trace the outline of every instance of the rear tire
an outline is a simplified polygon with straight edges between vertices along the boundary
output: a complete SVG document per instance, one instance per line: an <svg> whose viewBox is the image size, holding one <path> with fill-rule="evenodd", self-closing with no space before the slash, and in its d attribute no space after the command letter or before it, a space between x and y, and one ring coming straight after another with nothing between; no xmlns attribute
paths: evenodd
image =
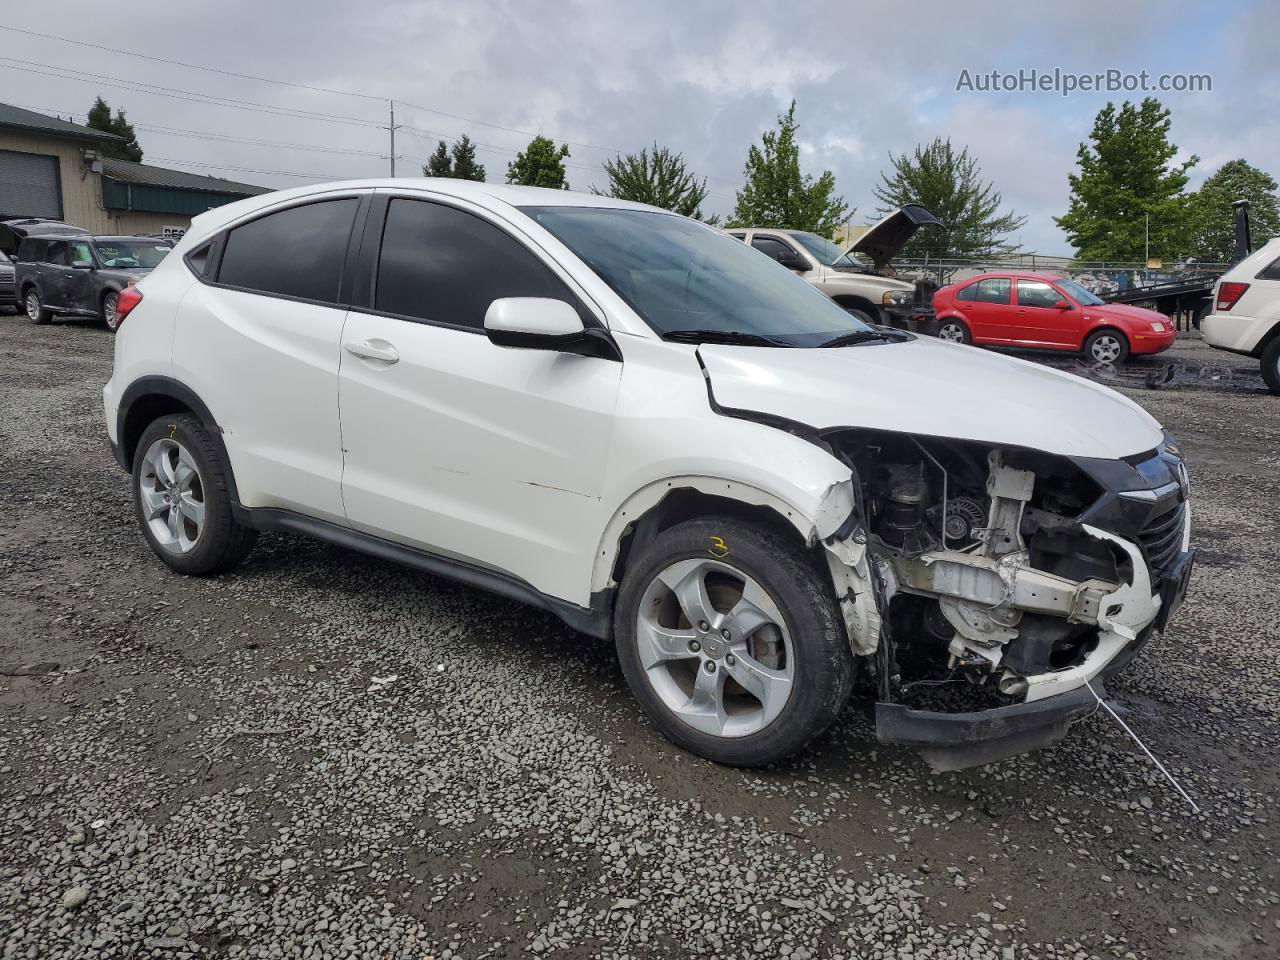
<svg viewBox="0 0 1280 960"><path fill-rule="evenodd" d="M23 304L28 319L32 324L41 325L48 323L51 317L51 312L42 304L38 291L33 287L28 289L24 295Z"/></svg>
<svg viewBox="0 0 1280 960"><path fill-rule="evenodd" d="M258 532L237 523L232 512L228 465L224 461L221 449L197 418L185 412L158 418L147 427L138 442L133 461L133 490L137 520L148 545L164 563L177 572L189 575L207 575L222 572L238 564L252 550Z"/></svg>
<svg viewBox="0 0 1280 960"><path fill-rule="evenodd" d="M1130 351L1129 344L1125 335L1116 330L1107 328L1094 331L1085 341L1082 352L1086 360L1093 363L1103 363L1120 364L1128 359Z"/></svg>
<svg viewBox="0 0 1280 960"><path fill-rule="evenodd" d="M710 518L684 522L662 532L630 562L615 605L614 630L620 666L633 692L656 727L679 746L709 760L733 766L758 766L778 761L808 745L831 725L848 701L856 666L831 586L819 565L789 538L767 526L734 518ZM708 617L698 616L699 602Z"/></svg>
<svg viewBox="0 0 1280 960"><path fill-rule="evenodd" d="M103 322L107 329L113 333L118 330L120 323L117 310L118 296L117 291L108 291L103 297L101 303L101 314Z"/></svg>
<svg viewBox="0 0 1280 960"><path fill-rule="evenodd" d="M1276 337L1264 350L1260 359L1262 378L1272 394L1280 395L1280 337Z"/></svg>
<svg viewBox="0 0 1280 960"><path fill-rule="evenodd" d="M966 325L961 321L949 318L940 322L938 330L937 338L945 341L971 345L972 337Z"/></svg>

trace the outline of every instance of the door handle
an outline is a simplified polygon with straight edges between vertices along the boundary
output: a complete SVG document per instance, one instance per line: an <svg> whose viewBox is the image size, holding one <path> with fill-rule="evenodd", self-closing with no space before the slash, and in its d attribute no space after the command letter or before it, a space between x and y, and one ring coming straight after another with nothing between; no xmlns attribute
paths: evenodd
<svg viewBox="0 0 1280 960"><path fill-rule="evenodd" d="M399 360L399 354L392 345L383 341L374 342L368 341L360 342L347 342L343 344L345 350L355 356L365 359L380 361L389 364L393 364Z"/></svg>

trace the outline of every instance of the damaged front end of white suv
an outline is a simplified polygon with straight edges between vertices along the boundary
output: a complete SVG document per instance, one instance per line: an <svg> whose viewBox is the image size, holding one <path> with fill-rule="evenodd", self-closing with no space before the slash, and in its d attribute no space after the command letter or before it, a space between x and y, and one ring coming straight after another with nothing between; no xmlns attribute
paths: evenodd
<svg viewBox="0 0 1280 960"><path fill-rule="evenodd" d="M832 494L850 503L842 526L822 539L853 649L871 664L877 689L877 733L880 740L922 747L929 762L939 769L958 769L1048 745L1064 735L1071 721L1095 709L1104 677L1128 664L1153 632L1162 629L1184 593L1191 566L1186 470L1173 443L1121 460L1071 457L980 443L851 428L822 431L820 438L853 472L848 488ZM939 708L954 684L964 692L959 709Z"/></svg>

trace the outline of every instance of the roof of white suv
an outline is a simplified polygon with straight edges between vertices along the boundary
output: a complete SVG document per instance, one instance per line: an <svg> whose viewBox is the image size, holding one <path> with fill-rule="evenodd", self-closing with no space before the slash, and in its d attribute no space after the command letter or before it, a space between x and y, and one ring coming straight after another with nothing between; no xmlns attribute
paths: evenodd
<svg viewBox="0 0 1280 960"><path fill-rule="evenodd" d="M417 190L471 201L485 207L493 207L496 203L512 206L566 206L637 209L665 213L671 212L649 205L583 192L452 179L419 177L415 178L379 178L330 182L272 192L221 206L195 217L182 245L186 249L196 242L201 242L227 224L254 212L287 201L339 191L358 189L390 188L398 190Z"/></svg>

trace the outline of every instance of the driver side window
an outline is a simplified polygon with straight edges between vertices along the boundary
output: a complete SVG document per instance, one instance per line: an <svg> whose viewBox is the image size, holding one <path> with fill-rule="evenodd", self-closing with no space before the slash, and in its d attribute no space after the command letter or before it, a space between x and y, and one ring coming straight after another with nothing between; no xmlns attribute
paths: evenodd
<svg viewBox="0 0 1280 960"><path fill-rule="evenodd" d="M92 253L88 243L81 241L74 241L69 244L70 249L69 254L69 260L71 264L86 263L92 264L93 260Z"/></svg>

